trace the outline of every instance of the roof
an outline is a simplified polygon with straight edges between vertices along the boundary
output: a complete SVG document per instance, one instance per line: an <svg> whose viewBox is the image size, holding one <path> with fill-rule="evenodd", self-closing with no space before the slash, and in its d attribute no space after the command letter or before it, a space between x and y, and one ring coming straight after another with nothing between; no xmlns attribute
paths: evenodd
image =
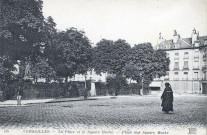
<svg viewBox="0 0 207 135"><path fill-rule="evenodd" d="M199 37L200 44L203 45L204 45L205 40L207 40L207 36L201 36L203 37Z"/></svg>
<svg viewBox="0 0 207 135"><path fill-rule="evenodd" d="M159 49L178 49L187 48L191 48L193 47L192 42L192 38L179 38L177 42L178 43L173 43L173 40L165 40L160 43L161 44L155 45L159 47ZM203 36L199 37L200 46L203 46L205 41L206 39L207 41L207 36Z"/></svg>
<svg viewBox="0 0 207 135"><path fill-rule="evenodd" d="M189 41L185 39L185 40L181 38L181 39L178 40L178 44L180 45L179 48L183 48L192 47L191 43L187 42Z"/></svg>
<svg viewBox="0 0 207 135"><path fill-rule="evenodd" d="M182 40L183 40L189 44L192 44L192 38L182 38Z"/></svg>

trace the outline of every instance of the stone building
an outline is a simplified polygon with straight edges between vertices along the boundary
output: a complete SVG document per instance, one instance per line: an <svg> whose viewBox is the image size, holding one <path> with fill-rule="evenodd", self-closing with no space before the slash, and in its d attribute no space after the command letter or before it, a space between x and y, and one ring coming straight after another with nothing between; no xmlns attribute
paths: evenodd
<svg viewBox="0 0 207 135"><path fill-rule="evenodd" d="M172 40L166 40L161 37L161 32L157 44L154 48L157 50L165 50L167 53L167 55L170 59L170 66L166 76L159 78L154 79L153 83L157 82L161 82L161 85L156 87L161 87L161 89L164 89L164 85L165 81L170 83L173 90L178 93L201 93L206 94L207 90L207 36L199 36L199 32L194 29L192 33L190 38L183 38L182 39L175 29Z"/></svg>

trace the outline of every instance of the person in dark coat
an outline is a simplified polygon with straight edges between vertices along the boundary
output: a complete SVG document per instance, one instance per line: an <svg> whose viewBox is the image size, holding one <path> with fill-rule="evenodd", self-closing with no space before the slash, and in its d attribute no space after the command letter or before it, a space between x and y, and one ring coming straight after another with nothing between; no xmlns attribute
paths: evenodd
<svg viewBox="0 0 207 135"><path fill-rule="evenodd" d="M173 111L173 92L169 83L165 83L165 87L166 87L161 97L162 102L161 106L163 107L162 110L163 111L166 113L169 113L169 111Z"/></svg>

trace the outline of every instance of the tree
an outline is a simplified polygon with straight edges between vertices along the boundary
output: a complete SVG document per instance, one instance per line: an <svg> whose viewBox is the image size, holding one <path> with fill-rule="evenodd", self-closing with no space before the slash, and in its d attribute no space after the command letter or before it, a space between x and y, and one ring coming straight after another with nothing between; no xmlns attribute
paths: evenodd
<svg viewBox="0 0 207 135"><path fill-rule="evenodd" d="M51 16L50 16L46 18L43 23L44 23L44 27L42 28L42 32L44 36L42 37L44 40L44 42L42 42L39 48L39 51L36 52L36 57L33 57L33 59L31 59L31 65L30 69L31 71L31 75L35 81L36 83L38 78L45 78L47 83L52 79L56 78L56 73L52 66L52 59L49 59L55 56L52 56L54 51L53 46L57 43L56 40L57 35L56 24Z"/></svg>
<svg viewBox="0 0 207 135"><path fill-rule="evenodd" d="M56 25L51 17L44 19L42 12L42 0L1 0L0 3L0 57L7 56L13 62L13 66L18 63L19 67L19 73L17 76L20 82L22 82L22 80L25 76L25 70L29 62L30 66L30 70L33 69L33 75L45 76L47 79L50 78L50 74L54 73L48 63L44 61L39 61L38 58L41 57L45 60L47 58L46 53L42 52L42 47L47 47L51 42L56 31L54 26ZM45 71L45 74L42 73Z"/></svg>
<svg viewBox="0 0 207 135"><path fill-rule="evenodd" d="M17 69L13 66L15 65L12 63L15 63L8 58L9 57L4 56L2 57L0 57L0 81L4 83L8 83L12 80L15 79L15 74L13 72Z"/></svg>
<svg viewBox="0 0 207 135"><path fill-rule="evenodd" d="M10 84L14 82L16 78L15 74L12 72L16 70L16 69L13 64L13 60L12 62L8 57L4 56L2 57L0 57L0 91L3 92L4 96L5 94L6 96L8 89L5 88L8 88Z"/></svg>
<svg viewBox="0 0 207 135"><path fill-rule="evenodd" d="M118 95L119 91L123 86L122 83L124 84L122 80L123 80L123 68L124 68L126 63L127 63L128 54L131 48L129 44L124 40L118 39L120 40L114 41L103 39L101 41L97 43L97 45L93 50L93 62L92 66L96 72L96 73L100 74L102 72L112 74L116 76L107 78L107 82L108 86L117 86L113 88L115 92L115 95Z"/></svg>
<svg viewBox="0 0 207 135"><path fill-rule="evenodd" d="M93 50L93 66L96 73L107 72L112 74L121 75L123 74L122 71L127 61L128 53L130 49L130 45L124 40L122 40L120 39L114 42L110 40L102 39Z"/></svg>
<svg viewBox="0 0 207 135"><path fill-rule="evenodd" d="M115 96L118 96L119 92L120 92L120 88L121 89L125 86L127 86L127 81L125 77L121 76L120 76L114 75L116 76L108 76L106 79L106 85L109 91L107 91L111 94L113 94L114 92Z"/></svg>
<svg viewBox="0 0 207 135"><path fill-rule="evenodd" d="M1 19L0 26L0 41L1 43L0 48L0 52L1 56L5 55L16 60L23 60L27 59L33 55L38 48L40 43L42 42L43 33L41 32L43 25L42 5L42 1L40 0L1 0L0 7L1 5L0 12Z"/></svg>
<svg viewBox="0 0 207 135"><path fill-rule="evenodd" d="M55 77L56 74L54 70L48 63L46 59L43 58L39 60L31 70L31 75L34 79L36 83L37 81L37 79L40 78L44 78L46 79L46 83L48 83L51 79Z"/></svg>
<svg viewBox="0 0 207 135"><path fill-rule="evenodd" d="M79 31L75 28L71 28L64 31L62 31L58 33L57 41L57 44L53 46L53 49L55 49L51 52L54 52L53 57L51 56L54 68L55 69L58 76L66 77L65 78L65 82L69 81L68 80L68 77L71 77L70 78L76 74L85 74L88 70L90 66L91 60L91 52L92 54L91 48L92 50L91 45L88 39L85 35L83 31Z"/></svg>
<svg viewBox="0 0 207 135"><path fill-rule="evenodd" d="M143 43L145 44L140 44L136 45L131 49L128 57L128 61L123 70L124 74L127 78L130 78L137 81L137 83L140 83L143 78L144 87L145 86L146 88L156 76L160 77L166 75L166 71L170 70L169 69L169 58L166 57L166 52L162 51L155 51L152 47L150 43Z"/></svg>

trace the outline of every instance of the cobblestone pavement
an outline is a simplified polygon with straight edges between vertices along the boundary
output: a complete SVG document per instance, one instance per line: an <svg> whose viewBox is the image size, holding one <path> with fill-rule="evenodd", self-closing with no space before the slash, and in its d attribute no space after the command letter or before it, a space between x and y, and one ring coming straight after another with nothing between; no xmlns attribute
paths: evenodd
<svg viewBox="0 0 207 135"><path fill-rule="evenodd" d="M6 106L0 107L0 129L8 129L40 128L78 128L82 127L87 128L97 127L112 128L124 127L128 128L133 127L141 127L151 125L151 126L156 125L181 126L186 125L206 127L207 101L205 96L179 96L175 97L174 106L174 114L163 114L161 111L161 101L159 97L135 96L125 96L127 97L107 98L100 98L83 101L83 100L58 102L50 103L29 104L25 106Z"/></svg>

